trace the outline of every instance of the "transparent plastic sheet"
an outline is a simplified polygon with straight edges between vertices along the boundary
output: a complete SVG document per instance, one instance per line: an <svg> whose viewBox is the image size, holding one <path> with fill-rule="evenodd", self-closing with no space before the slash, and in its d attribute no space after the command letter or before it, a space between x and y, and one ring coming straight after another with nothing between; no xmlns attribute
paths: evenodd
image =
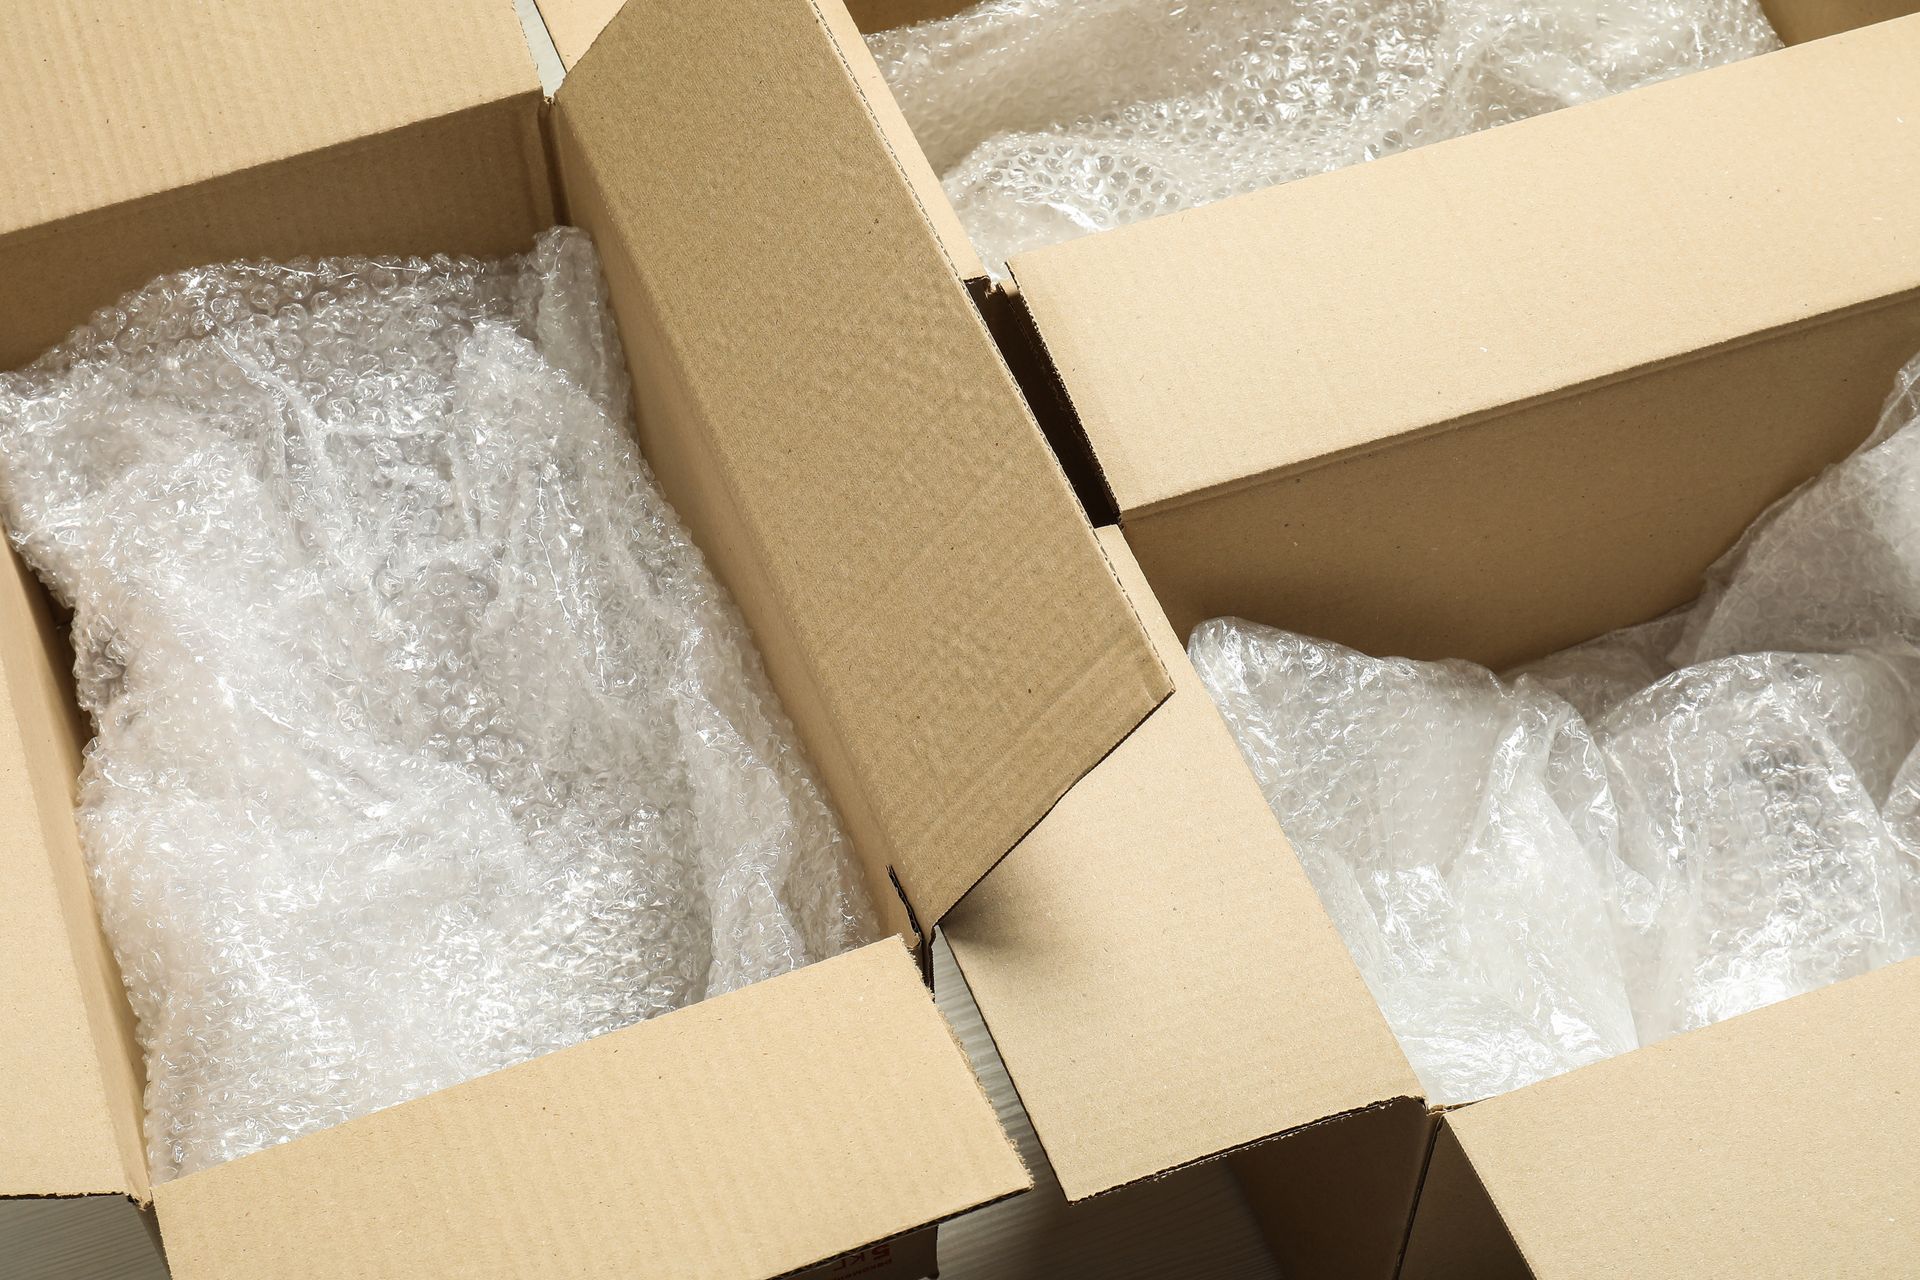
<svg viewBox="0 0 1920 1280"><path fill-rule="evenodd" d="M627 380L591 244L580 231L553 229L522 259L328 260L210 267L163 278L106 311L27 371L0 377L0 500L17 546L73 615L78 694L96 729L80 782L79 825L104 925L125 978L147 1061L149 1159L160 1180L195 1170L823 958L871 937L875 928L848 850L732 607L654 484L630 436Z"/></svg>
<svg viewBox="0 0 1920 1280"><path fill-rule="evenodd" d="M1468 1102L1920 954L1920 502L1920 359L1904 371L1878 428L1862 449L1769 510L1719 565L1696 605L1552 655L1500 678L1468 663L1381 659L1236 619L1214 619L1194 631L1189 652L1434 1102Z"/></svg>
<svg viewBox="0 0 1920 1280"><path fill-rule="evenodd" d="M1236 0L1196 5L1179 0L988 0L953 17L872 34L868 44L983 259L995 273L1020 252L1454 137L1781 47L1756 0Z"/></svg>

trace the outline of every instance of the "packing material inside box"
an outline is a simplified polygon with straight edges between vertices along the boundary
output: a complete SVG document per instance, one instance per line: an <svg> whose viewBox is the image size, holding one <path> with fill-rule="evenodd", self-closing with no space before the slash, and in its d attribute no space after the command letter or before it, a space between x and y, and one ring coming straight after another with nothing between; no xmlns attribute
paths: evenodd
<svg viewBox="0 0 1920 1280"><path fill-rule="evenodd" d="M657 489L631 437L628 381L592 245L582 232L555 228L519 259L354 259L234 264L175 273L120 301L26 371L0 376L0 500L17 546L72 613L77 693L96 730L80 785L79 822L100 913L127 985L146 1059L149 1163L162 1181L848 950L877 931L839 826L799 750L735 610Z"/></svg>
<svg viewBox="0 0 1920 1280"><path fill-rule="evenodd" d="M995 273L1016 253L1453 137L1775 49L1780 44L1756 0L1534 0L1516 5L1474 0L1359 0L1338 4L1251 0L1197 6L1168 0L992 0L947 18L873 33L867 43L982 258Z"/></svg>
<svg viewBox="0 0 1920 1280"><path fill-rule="evenodd" d="M1471 1102L1920 953L1920 504L1920 358L1903 371L1876 430L1859 451L1772 506L1714 569L1699 600L1675 614L1593 640L1500 676L1466 662L1381 658L1237 619L1213 619L1193 632L1190 652L1434 1103Z"/></svg>

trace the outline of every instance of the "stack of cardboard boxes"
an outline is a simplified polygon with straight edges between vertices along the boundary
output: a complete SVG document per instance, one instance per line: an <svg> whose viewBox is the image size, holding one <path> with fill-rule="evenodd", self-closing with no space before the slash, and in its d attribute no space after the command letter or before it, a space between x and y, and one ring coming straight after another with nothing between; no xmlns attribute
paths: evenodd
<svg viewBox="0 0 1920 1280"><path fill-rule="evenodd" d="M140 1066L112 962L99 937L69 813L81 742L56 618L16 560L2 574L0 1001L0 1215L31 1197L90 1197L158 1230L178 1280L249 1277L926 1274L937 1222L1029 1185L923 985L927 936L941 924L1063 1188L1086 1199L1204 1160L1231 1159L1281 1261L1300 1277L1911 1275L1920 1242L1920 962L1895 967L1442 1116L1422 1092L1181 649L1196 621L1232 613L1377 651L1510 663L1665 611L1763 507L1859 441L1920 328L1920 19L1905 0L1769 3L1786 51L1015 259L1009 288L993 288L865 49L860 32L961 8L938 0L542 0L568 79L545 103L511 8L496 2L54 5L17 15L1 78L0 367L22 363L121 291L191 261L358 251L508 253L555 220L584 225L600 246L634 379L643 451L740 605L897 937L803 971L155 1189L139 1142Z"/></svg>

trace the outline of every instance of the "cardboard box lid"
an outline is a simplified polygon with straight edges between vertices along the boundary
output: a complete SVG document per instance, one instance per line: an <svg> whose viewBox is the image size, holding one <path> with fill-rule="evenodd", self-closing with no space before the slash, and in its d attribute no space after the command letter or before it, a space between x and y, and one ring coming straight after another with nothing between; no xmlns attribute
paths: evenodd
<svg viewBox="0 0 1920 1280"><path fill-rule="evenodd" d="M1920 1080L1913 1062L1920 1037L1920 961L1909 961L1449 1114L1446 1121L1538 1280L1609 1274L1649 1277L1795 1280L1807 1276L1910 1276L1920 1249Z"/></svg>
<svg viewBox="0 0 1920 1280"><path fill-rule="evenodd" d="M1079 1200L1324 1119L1421 1093L1409 1066L1220 718L1117 531L1100 534L1177 682L1175 694L1079 784L946 921L947 938L1066 1195ZM1417 1131L1426 1118L1417 1105L1408 1118Z"/></svg>
<svg viewBox="0 0 1920 1280"><path fill-rule="evenodd" d="M676 1275L765 1280L1025 1190L1031 1181L902 943L893 939L156 1188L156 1205L175 1280L361 1280L376 1277Z"/></svg>
<svg viewBox="0 0 1920 1280"><path fill-rule="evenodd" d="M1920 288L1920 76L1920 18L1907 18L1021 256L1011 266L1124 514L1139 513L1535 401Z"/></svg>
<svg viewBox="0 0 1920 1280"><path fill-rule="evenodd" d="M840 6L826 16L809 0L650 0L621 10L555 95L552 133L570 218L596 234L636 382L640 440L663 485L739 602L782 697L862 856L884 864L924 930L936 921L1170 691L1167 675L876 118L873 100L849 66L861 43Z"/></svg>

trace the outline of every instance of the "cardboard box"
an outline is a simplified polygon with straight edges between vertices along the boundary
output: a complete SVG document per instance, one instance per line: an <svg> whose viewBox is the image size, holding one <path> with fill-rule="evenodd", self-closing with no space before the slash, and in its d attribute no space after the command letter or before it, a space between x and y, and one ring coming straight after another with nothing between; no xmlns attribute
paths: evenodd
<svg viewBox="0 0 1920 1280"><path fill-rule="evenodd" d="M609 36L547 104L511 6L493 0L63 3L15 11L0 66L0 368L29 360L97 307L162 272L202 261L355 252L514 252L561 218L595 235L635 382L642 446L664 488L746 615L771 676L846 824L892 938L815 966L217 1168L152 1187L141 1143L141 1063L118 977L97 926L70 811L82 742L59 624L19 560L0 556L0 1033L0 1226L15 1239L71 1207L101 1231L158 1231L178 1280L224 1277L706 1275L758 1280L826 1264L835 1274L923 1274L930 1223L1020 1191L1030 1182L923 985L925 932L1169 691L1168 678L960 282L925 234L875 223L867 211L906 190L890 159L849 153L824 170L792 167L810 126L754 101L803 51L704 22L687 29L743 77L725 88L702 76L691 49L643 48L637 23Z"/></svg>
<svg viewBox="0 0 1920 1280"><path fill-rule="evenodd" d="M781 36L833 49L855 86L799 85L832 160L860 146L891 155L911 196L871 210L876 225L919 226L981 300L1069 464L1084 460L1089 505L1126 529L1102 534L1143 608L1156 597L1171 625L1155 628L1177 692L947 918L955 952L1069 1196L1094 1195L1180 1164L1229 1152L1281 1258L1304 1275L1431 1274L1733 1274L1898 1273L1914 1255L1919 1127L1895 1038L1857 1028L1911 1026L1915 965L1874 975L1442 1118L1428 1114L1406 1067L1297 872L1210 707L1200 706L1178 644L1201 618L1232 612L1379 651L1511 663L1664 611L1695 591L1701 572L1767 504L1862 438L1898 365L1920 347L1920 21L1913 0L1771 0L1785 51L1474 136L1024 255L1012 263L1018 297L992 291L858 34L964 4L761 0L751 13L800 12ZM543 0L565 59L578 58L618 0ZM1435 1138L1428 1186L1409 1250L1409 1210ZM1820 1085L1845 1057L1847 1087Z"/></svg>

